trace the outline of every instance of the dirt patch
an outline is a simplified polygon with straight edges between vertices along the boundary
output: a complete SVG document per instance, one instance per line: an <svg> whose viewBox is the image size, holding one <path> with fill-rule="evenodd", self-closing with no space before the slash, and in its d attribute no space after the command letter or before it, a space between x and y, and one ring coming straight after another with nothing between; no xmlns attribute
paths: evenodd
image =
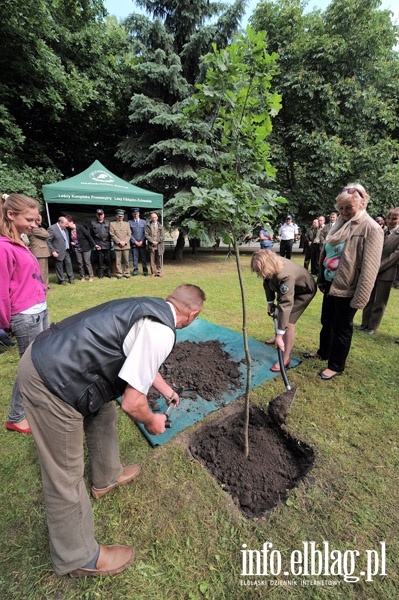
<svg viewBox="0 0 399 600"><path fill-rule="evenodd" d="M293 401L295 397L297 388L295 387L282 393L276 397L271 400L268 406L268 414L271 419L278 425L286 423L287 417Z"/></svg>
<svg viewBox="0 0 399 600"><path fill-rule="evenodd" d="M297 485L311 469L314 461L314 453L310 446L293 437L276 425L274 421L264 412L254 407L250 412L249 439L249 455L246 459L243 452L243 431L244 415L241 413L216 420L196 431L191 438L189 448L193 456L205 465L225 491L230 494L234 502L246 516L251 518L261 516L287 497L287 491Z"/></svg>
<svg viewBox="0 0 399 600"><path fill-rule="evenodd" d="M240 363L232 360L230 355L224 350L221 343L217 339L204 342L195 342L185 341L177 344L168 358L163 364L160 369L161 374L168 383L176 390L182 385L185 389L184 396L194 401L199 396L205 400L215 400L220 407L224 406L222 398L226 392L233 392L243 386L240 380L241 374L239 367ZM148 399L153 410L157 410L156 401L160 394L152 387L148 395Z"/></svg>
<svg viewBox="0 0 399 600"><path fill-rule="evenodd" d="M314 452L310 446L292 436L279 426L285 421L297 389L293 389L272 399L270 414L253 407L250 412L249 443L249 457L245 458L243 451L243 429L244 415L240 412L215 419L199 428L190 438L188 446L193 457L202 462L224 490L230 494L234 502L246 516L252 518L261 516L286 498L288 490L296 486L306 475L312 467L314 460ZM180 386L190 389L189 396L194 403L198 395L207 400L220 400L220 407L224 406L222 397L226 392L241 389L239 363L235 362L218 341L213 340L205 342L179 342L161 369L162 376L176 389ZM152 389L148 397L155 411L158 393Z"/></svg>

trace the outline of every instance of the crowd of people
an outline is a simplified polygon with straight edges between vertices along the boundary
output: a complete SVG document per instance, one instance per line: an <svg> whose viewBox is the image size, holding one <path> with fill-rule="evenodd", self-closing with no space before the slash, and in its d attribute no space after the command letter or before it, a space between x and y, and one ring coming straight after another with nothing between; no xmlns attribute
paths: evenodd
<svg viewBox="0 0 399 600"><path fill-rule="evenodd" d="M328 224L322 215L314 218L310 227L304 233L304 266L300 267L289 260L294 242L299 239L299 230L289 214L279 230L277 239L280 243L280 258L266 247L263 234L259 236L261 249L252 256L251 269L262 278L268 306L268 312L272 315L275 301L279 309L279 323L275 336L265 341L269 344L274 344L284 352L284 365L289 366L294 337L294 325L314 295L310 281L313 276L318 288L323 294L320 337L318 349L304 353L304 358L326 361L327 366L318 373L319 379L328 380L343 374L353 335L353 320L357 310L362 310L362 323L359 329L373 335L381 322L389 297L390 291L396 281L399 268L399 207L389 209L385 220L380 214L374 219L366 212L370 196L360 183L348 183L336 198L336 210L330 212ZM273 233L268 222L268 241L273 240ZM270 370L280 371L278 362ZM310 265L311 276L308 271Z"/></svg>
<svg viewBox="0 0 399 600"><path fill-rule="evenodd" d="M162 277L162 258L164 250L164 228L153 211L148 222L142 219L138 208L132 210L132 219L125 220L126 211L117 208L113 222L107 219L102 208L88 226L78 223L69 215L63 215L47 229L43 228L37 201L20 193L1 197L0 226L0 348L12 347L11 334L16 338L20 360L6 423L7 430L33 435L41 469L52 562L56 573L76 577L117 575L131 564L134 554L133 547L118 544L102 545L96 541L92 510L84 478L85 453L82 440L86 438L92 497L98 501L116 487L130 484L140 473L139 465L122 466L119 455L115 400L121 397L121 409L134 421L143 425L150 434L159 435L165 431L167 416L150 411L147 395L152 385L169 403L179 404L179 395L158 371L175 345L176 330L189 326L204 308L205 292L194 284L180 285L163 300L156 297L133 297L106 302L50 325L46 297L49 288L48 261L51 256L59 285L75 284L73 256L78 266L80 280L92 282L95 276L91 258L96 252L98 278L112 277L113 253L115 257L115 275L118 279L138 276L140 264L143 276L148 276L147 255L149 251L151 277ZM318 349L304 353L304 358L326 361L326 366L317 373L321 380L330 380L343 374L352 340L354 314L363 309L362 330L373 334L380 324L399 265L399 207L391 208L381 225L366 212L370 196L360 183L349 183L336 197L336 210L330 212L328 225L323 216L315 218L305 236L304 267L291 259L293 245L299 238L299 229L290 214L278 231L279 253L273 251L273 232L269 222L265 224L259 236L261 248L251 256L251 268L262 280L269 314L277 314L275 336L266 342L275 344L283 353L283 365L289 368L295 337L295 325L314 297L318 288L323 295ZM275 372L281 370L279 361L270 368ZM130 271L130 252L133 266Z"/></svg>
<svg viewBox="0 0 399 600"><path fill-rule="evenodd" d="M95 277L95 267L99 279L112 278L114 272L117 279L128 278L139 275L139 263L141 264L143 276L148 276L149 272L147 264L149 255L151 277L163 277L163 262L165 230L156 212L152 212L148 222L140 217L140 209L136 208L132 209L131 220L126 220L126 210L117 208L115 212L115 220L110 221L105 215L104 210L99 208L89 225L77 223L71 215L63 215L58 218L57 222L46 229L42 227L42 215L38 215L36 225L28 235L30 249L38 260L42 277L47 285L47 289L52 289L48 284L48 261L52 256L58 285L75 284L74 270L79 271L79 280L93 282ZM131 273L130 262L134 267Z"/></svg>

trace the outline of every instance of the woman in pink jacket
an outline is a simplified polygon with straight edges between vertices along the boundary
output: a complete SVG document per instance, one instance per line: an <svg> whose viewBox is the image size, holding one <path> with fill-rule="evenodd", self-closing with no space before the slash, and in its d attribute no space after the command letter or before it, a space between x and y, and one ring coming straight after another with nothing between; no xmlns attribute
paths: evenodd
<svg viewBox="0 0 399 600"><path fill-rule="evenodd" d="M19 194L2 195L0 202L0 328L12 332L16 339L20 356L21 357L36 335L48 327L48 315L46 299L47 284L42 279L38 261L26 245L21 236L30 233L36 225L36 220L39 213L37 202L32 198ZM6 422L6 429L22 433L31 433L28 422L25 416L21 397L17 385L14 384L12 395L10 411Z"/></svg>

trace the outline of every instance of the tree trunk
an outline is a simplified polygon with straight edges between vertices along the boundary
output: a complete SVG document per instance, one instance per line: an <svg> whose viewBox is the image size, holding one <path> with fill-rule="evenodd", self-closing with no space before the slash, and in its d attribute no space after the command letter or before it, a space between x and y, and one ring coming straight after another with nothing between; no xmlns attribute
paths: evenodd
<svg viewBox="0 0 399 600"><path fill-rule="evenodd" d="M250 397L251 369L251 358L248 345L247 323L246 310L246 304L245 293L242 276L239 248L235 240L234 241L234 246L237 269L239 279L242 302L242 326L244 346L247 368L247 376L245 393L244 420L244 454L247 458L249 454L249 419Z"/></svg>

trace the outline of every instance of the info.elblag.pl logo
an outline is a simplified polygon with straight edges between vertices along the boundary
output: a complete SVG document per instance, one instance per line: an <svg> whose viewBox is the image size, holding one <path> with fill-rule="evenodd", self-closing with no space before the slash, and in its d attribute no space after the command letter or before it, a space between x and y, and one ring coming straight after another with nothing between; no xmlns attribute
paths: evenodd
<svg viewBox="0 0 399 600"><path fill-rule="evenodd" d="M301 549L293 550L284 558L281 551L273 548L273 543L266 541L260 550L247 549L247 544L242 544L241 557L241 578L248 578L240 581L242 585L281 585L285 583L289 585L310 585L310 580L304 578L320 578L313 581L313 585L337 585L343 581L347 583L355 583L362 579L371 583L375 578L386 576L386 546L385 541L379 542L379 550L371 549L365 550L351 549L343 550L331 549L328 540L318 544L314 541L303 541ZM290 579L277 580L278 577Z"/></svg>

